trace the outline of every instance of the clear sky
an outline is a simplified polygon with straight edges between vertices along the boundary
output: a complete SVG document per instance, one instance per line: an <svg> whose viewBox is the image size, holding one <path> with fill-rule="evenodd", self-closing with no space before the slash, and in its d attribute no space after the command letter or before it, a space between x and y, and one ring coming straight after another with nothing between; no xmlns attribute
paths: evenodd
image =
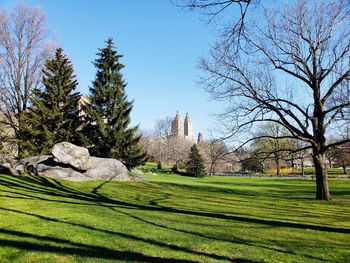
<svg viewBox="0 0 350 263"><path fill-rule="evenodd" d="M104 42L109 36L113 37L118 52L124 55L121 62L126 66L123 72L124 77L128 84L126 91L130 100L134 98L134 109L131 116L133 125L140 124L140 128L147 129L153 128L155 120L168 116L173 117L178 109L183 119L188 111L195 126L195 134L201 131L205 133L215 125L215 120L210 114L215 111L220 111L220 104L209 101L209 96L196 82L202 73L198 68L198 60L200 56L208 54L210 45L216 39L212 29L202 21L197 13L191 13L180 10L168 0L61 0L57 1L43 0L24 0L20 1L0 0L1 6L11 6L19 2L33 6L40 6L47 15L47 27L53 34L59 45L69 57L73 63L79 84L79 91L86 95L95 75L95 69L91 62L95 59L98 49L104 46Z"/></svg>

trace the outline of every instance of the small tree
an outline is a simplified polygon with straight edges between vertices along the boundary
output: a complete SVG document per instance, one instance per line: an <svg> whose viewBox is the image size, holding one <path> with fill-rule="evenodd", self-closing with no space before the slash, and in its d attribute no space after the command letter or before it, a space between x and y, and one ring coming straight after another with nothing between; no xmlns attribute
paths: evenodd
<svg viewBox="0 0 350 263"><path fill-rule="evenodd" d="M288 130L282 126L277 124L272 123L268 123L261 126L259 131L255 138L253 145L256 156L257 157L262 160L271 160L275 163L276 171L276 175L279 176L281 175L281 162L284 158L286 154L288 148Z"/></svg>
<svg viewBox="0 0 350 263"><path fill-rule="evenodd" d="M350 165L350 143L348 143L335 147L333 150L334 155L335 159L335 164L343 169L343 173L346 174L347 174L346 168Z"/></svg>
<svg viewBox="0 0 350 263"><path fill-rule="evenodd" d="M141 136L137 134L138 127L130 127L130 113L134 104L128 101L125 92L126 84L120 71L125 67L118 60L123 56L114 51L113 41L110 37L106 42L106 47L101 49L98 54L99 58L95 60L94 64L97 69L96 77L90 89L90 103L83 107L85 114L84 119L86 123L83 128L82 137L82 141L85 146L89 148L90 153L94 156L120 159L129 169L144 163L146 159L146 155L142 150L140 143L139 143Z"/></svg>
<svg viewBox="0 0 350 263"><path fill-rule="evenodd" d="M47 61L43 70L43 80L44 90L36 89L33 92L32 105L25 117L28 124L25 134L25 139L24 143L28 155L45 154L49 153L54 144L64 141L75 143L77 137L76 133L80 124L77 104L80 94L74 91L78 85L72 65L68 58L64 55L61 48L58 48L55 53L55 57Z"/></svg>
<svg viewBox="0 0 350 263"><path fill-rule="evenodd" d="M205 170L204 162L202 157L200 154L198 149L196 145L195 144L190 148L189 160L187 164L187 173L192 176L197 177L203 177L206 175Z"/></svg>
<svg viewBox="0 0 350 263"><path fill-rule="evenodd" d="M241 162L241 167L242 171L247 172L263 172L263 161L256 156L258 155L254 152L251 152L249 156L245 156Z"/></svg>
<svg viewBox="0 0 350 263"><path fill-rule="evenodd" d="M218 139L212 139L210 140L199 144L199 148L203 151L204 158L208 167L209 175L211 176L214 174L219 163L225 162L229 152L227 147L223 141Z"/></svg>

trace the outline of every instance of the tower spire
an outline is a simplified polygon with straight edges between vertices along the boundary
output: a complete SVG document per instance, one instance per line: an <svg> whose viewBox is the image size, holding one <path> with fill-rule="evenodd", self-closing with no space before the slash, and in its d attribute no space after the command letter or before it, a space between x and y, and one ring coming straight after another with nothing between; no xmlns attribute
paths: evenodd
<svg viewBox="0 0 350 263"><path fill-rule="evenodd" d="M190 117L188 112L187 111L184 123L184 135L185 139L186 139L193 142L194 141L193 138L193 128L192 121Z"/></svg>
<svg viewBox="0 0 350 263"><path fill-rule="evenodd" d="M176 115L172 122L171 126L171 130L172 136L180 136L182 137L184 133L184 130L182 120L180 116L179 112L177 109Z"/></svg>

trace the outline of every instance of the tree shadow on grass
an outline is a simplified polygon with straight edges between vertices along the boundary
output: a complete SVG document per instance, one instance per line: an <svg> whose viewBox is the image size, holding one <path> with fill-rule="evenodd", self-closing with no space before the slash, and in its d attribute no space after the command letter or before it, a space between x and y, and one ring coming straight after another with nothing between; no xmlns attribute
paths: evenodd
<svg viewBox="0 0 350 263"><path fill-rule="evenodd" d="M88 230L101 232L107 234L117 236L128 239L147 243L153 245L161 247L166 249L170 249L187 253L203 256L209 257L213 259L222 260L227 260L229 261L233 259L228 257L197 251L183 247L175 245L170 244L166 244L149 238L144 238L129 234L103 229L101 229L79 223L76 223L58 219L48 217L34 214L35 213L30 213L12 209L4 208L0 207L0 210L21 214L38 218L46 221L74 226L80 227ZM9 234L15 233L19 236L26 236L29 234L24 234L16 231L6 230L0 229L0 233L11 233ZM36 239L41 239L47 241L52 241L56 242L57 240L61 242L58 238L46 237L37 236ZM62 243L76 245L77 243L72 242L66 241Z"/></svg>
<svg viewBox="0 0 350 263"><path fill-rule="evenodd" d="M302 229L307 229L337 233L350 233L350 229L323 226L264 219L216 213L204 211L200 211L167 207L158 204L162 198L156 198L152 200L147 204L143 204L139 202L135 203L112 199L100 193L101 188L109 182L107 180L91 190L91 192L85 192L74 189L54 179L50 179L35 175L29 176L4 176L0 177L0 184L13 190L5 190L15 196L22 198L32 198L45 201L84 205L93 205L106 207L112 209L120 208L152 211L195 216L259 224L276 227L286 227ZM97 228L76 223L61 221L57 219L42 216L20 211L3 208L5 210L35 216L43 220L74 225L94 231L98 231L137 241L146 242L152 245L201 256L205 256L213 259L230 260L229 258L214 254L196 251L175 245L171 245L147 238L143 238L132 235L106 230L97 229ZM106 259L124 258L133 261L143 261L158 262L162 261L181 262L190 262L188 261L176 261L176 259L154 258L138 253L119 251L101 247L101 253L94 254ZM21 248L28 247L38 251L57 252L61 247L41 245L25 241L17 241L5 240L0 244L12 247ZM73 251L78 251L78 255L89 257L94 257L89 253L84 251L95 250L94 246L86 248L87 245L76 243L79 249L69 248L66 250L68 255L72 255ZM225 241L247 244L246 240L222 240ZM191 234L211 239L211 236L192 232ZM248 260L240 259L233 259L237 262L254 262ZM173 229L168 228L172 230L185 233L186 230ZM154 223L144 220L144 223L155 225ZM274 250L279 252L288 253L290 252ZM168 198L168 195L164 195L164 199ZM52 237L41 237L50 239ZM12 235L19 236L16 233ZM118 255L113 258L113 255ZM248 244L254 246L254 244Z"/></svg>
<svg viewBox="0 0 350 263"><path fill-rule="evenodd" d="M243 244L250 247L257 247L275 252L292 255L301 256L314 260L318 260L322 261L326 260L323 258L305 254L298 254L293 251L287 249L284 244L280 246L285 249L281 249L267 245L264 241L258 242L252 241L239 237L235 236L231 236L231 238L227 238L205 234L198 232L182 229L172 227L164 224L156 223L138 216L131 214L132 213L123 212L119 210L114 210L120 213L124 214L136 220L158 227L177 232L180 232L189 235L197 236L202 238L215 240L215 241L235 243L239 244ZM345 249L348 246L344 245ZM334 263L338 261L333 260ZM271 242L274 243L275 241Z"/></svg>
<svg viewBox="0 0 350 263"><path fill-rule="evenodd" d="M25 241L4 239L0 239L0 243L2 247L9 247L26 250L27 251L48 252L52 252L60 254L91 258L106 259L112 259L125 260L137 262L175 262L182 263L197 262L195 261L160 257L148 256L141 253L116 250L98 246L93 246L53 237L42 236L15 231L0 229L0 233L8 235L12 238L20 239L23 238L28 238L37 240L41 242L52 242L56 245L38 243Z"/></svg>
<svg viewBox="0 0 350 263"><path fill-rule="evenodd" d="M46 198L38 198L41 200L66 203L81 204L79 201L91 202L94 204L104 206L117 205L115 206L131 209L137 209L150 211L154 211L199 216L219 219L240 221L242 222L260 224L276 227L286 227L310 230L350 234L350 229L346 228L334 227L318 225L291 222L269 219L269 220L260 218L248 217L230 214L225 214L202 211L180 209L160 205L154 200L147 205L138 203L133 203L109 198L98 192L102 185L105 185L108 181L94 188L91 193L82 192L64 185L60 182L54 179L50 179L35 175L28 176L15 177L10 176L5 179L0 177L0 185L4 185L10 188L20 189L34 193L44 194L49 196L72 199L76 201L60 200L53 200ZM27 194L27 197L35 197L35 196ZM89 202L85 205L91 205ZM14 179L12 183L10 179ZM30 183L29 185L24 183Z"/></svg>

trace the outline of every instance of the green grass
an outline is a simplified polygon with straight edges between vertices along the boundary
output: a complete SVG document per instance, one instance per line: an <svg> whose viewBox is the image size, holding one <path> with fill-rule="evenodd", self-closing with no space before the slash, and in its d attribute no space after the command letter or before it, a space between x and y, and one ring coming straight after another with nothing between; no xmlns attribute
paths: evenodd
<svg viewBox="0 0 350 263"><path fill-rule="evenodd" d="M329 176L336 175L343 175L343 169L341 168L329 168L328 167L327 172ZM311 167L309 167L304 169L304 174L309 175L314 175L315 173L315 168ZM347 174L350 174L350 169L346 169ZM300 174L302 173L301 170L296 170L298 174Z"/></svg>
<svg viewBox="0 0 350 263"><path fill-rule="evenodd" d="M283 179L214 177L201 179L181 176L157 171L155 176L146 175L143 182L70 182L33 176L20 176L0 175L0 262L110 262L118 260L124 262L315 262L347 262L350 257L350 181L331 181L330 186L333 198L331 202L314 201L314 182L305 180L289 180Z"/></svg>

